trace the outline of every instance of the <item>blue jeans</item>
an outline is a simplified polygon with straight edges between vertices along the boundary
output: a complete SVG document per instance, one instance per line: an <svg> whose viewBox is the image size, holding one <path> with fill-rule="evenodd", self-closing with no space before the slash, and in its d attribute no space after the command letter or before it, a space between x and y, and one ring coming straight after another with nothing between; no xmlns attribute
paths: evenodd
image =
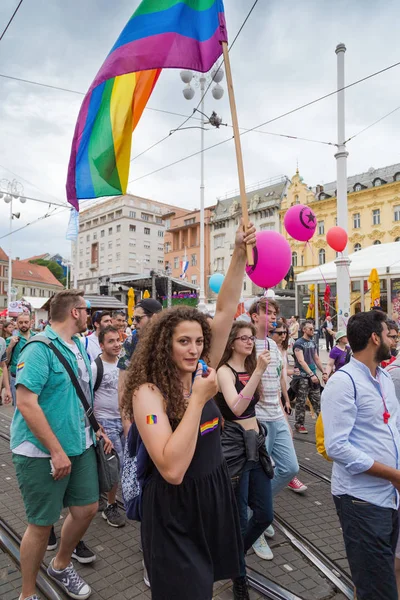
<svg viewBox="0 0 400 600"><path fill-rule="evenodd" d="M272 480L272 495L273 497L287 485L299 471L299 467L291 434L286 419L284 418L273 421L262 421L262 424L266 426L268 433L266 440L266 447L269 454L275 463L274 476Z"/></svg>
<svg viewBox="0 0 400 600"><path fill-rule="evenodd" d="M398 600L395 572L394 568L395 560L395 552L398 535L398 510L394 509L381 507L348 495L334 496L333 497L343 534L347 556L353 581L357 592L357 600Z"/></svg>
<svg viewBox="0 0 400 600"><path fill-rule="evenodd" d="M118 455L120 462L120 466L122 471L123 461L123 456L125 443L125 439L123 430L122 421L119 417L116 419L97 419L99 424L103 426L107 435L110 439L113 444L114 448Z"/></svg>
<svg viewBox="0 0 400 600"><path fill-rule="evenodd" d="M271 488L271 480L268 478L259 462L248 461L245 466L238 483L234 488L235 496L239 514L240 524L244 548L244 553L241 557L241 576L246 575L245 560L245 554L268 526L272 523L273 517L273 506ZM248 519L248 507L250 507L253 513L250 519Z"/></svg>
<svg viewBox="0 0 400 600"><path fill-rule="evenodd" d="M16 404L16 385L15 387L16 380L16 376L11 375L11 372L9 377L10 383L11 392L12 396L12 404L15 408Z"/></svg>

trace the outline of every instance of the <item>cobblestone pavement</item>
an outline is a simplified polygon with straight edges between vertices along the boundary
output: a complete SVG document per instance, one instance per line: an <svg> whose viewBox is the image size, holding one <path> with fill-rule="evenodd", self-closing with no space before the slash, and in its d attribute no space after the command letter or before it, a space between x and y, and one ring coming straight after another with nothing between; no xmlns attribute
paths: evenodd
<svg viewBox="0 0 400 600"><path fill-rule="evenodd" d="M117 529L109 527L99 513L93 521L84 539L97 556L97 561L91 565L75 564L81 574L92 587L93 591L91 598L95 600L127 600L151 598L151 591L143 584L142 569L142 555L139 549L139 529L136 523L128 522L125 528ZM333 508L329 485L300 471L300 477L309 487L305 495L296 494L285 488L276 500L275 511L283 517L296 529L342 566L347 567L337 518ZM263 561L251 552L248 557L248 565L305 600L343 600L345 596L335 591L333 586L278 530L270 545L274 554L274 561ZM0 516L21 536L26 528L25 514L7 442L0 438ZM329 470L330 465L318 456L313 445L302 442L295 442L299 455L299 460L320 471L324 468ZM214 589L214 600L232 600L231 582L219 582ZM1 566L2 579L0 585L19 586L19 574ZM0 406L0 432L9 433L11 408ZM9 597L2 595L0 586L0 600L16 600L19 594L11 588ZM259 600L264 597L257 592L251 591L251 600ZM55 527L58 537L63 521L63 515ZM47 553L45 559L46 565L55 553ZM310 436L313 423L307 413Z"/></svg>

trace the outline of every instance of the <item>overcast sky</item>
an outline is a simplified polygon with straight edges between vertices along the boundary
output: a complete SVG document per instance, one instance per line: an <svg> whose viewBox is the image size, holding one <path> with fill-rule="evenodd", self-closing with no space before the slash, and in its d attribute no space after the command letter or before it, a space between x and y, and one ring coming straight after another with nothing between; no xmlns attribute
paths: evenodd
<svg viewBox="0 0 400 600"><path fill-rule="evenodd" d="M400 7L398 0L302 0L260 0L232 49L231 58L240 127L252 128L289 110L334 90L336 86L336 44L346 43L346 84L400 61L399 35ZM22 78L79 91L86 92L107 54L140 0L67 0L25 0L0 44L0 74ZM20 179L28 196L65 203L65 182L71 142L82 96L62 91L48 89L0 78L0 178ZM308 186L336 179L335 148L330 146L252 132L242 137L246 184L251 185L281 175L293 176L298 162L300 172ZM400 105L400 66L347 90L346 96L346 136L350 137ZM129 184L129 192L191 209L199 207L200 156L195 157ZM348 175L399 162L400 110L349 142ZM261 128L265 131L336 143L336 98L332 97ZM12 256L25 257L46 252L59 252L69 257L71 245L65 239L69 211L60 209L60 213L12 235ZM134 180L200 149L200 129L190 129L178 132L131 164L130 180ZM206 206L238 187L234 146L231 142L205 153ZM199 90L191 103L184 99L179 71L163 71L149 102L149 107L190 115L199 98ZM137 155L180 125L183 118L146 109L133 138L132 156ZM229 37L232 41L255 0L224 0ZM46 214L47 205L31 202L13 206L22 216L12 224L18 228ZM206 97L206 114L215 109L225 122L231 123L227 92L218 103L209 93ZM0 34L18 4L18 0L0 0ZM231 129L222 127L205 132L206 147L231 137ZM0 237L8 233L8 207L0 199ZM0 239L0 245L8 252L9 238Z"/></svg>

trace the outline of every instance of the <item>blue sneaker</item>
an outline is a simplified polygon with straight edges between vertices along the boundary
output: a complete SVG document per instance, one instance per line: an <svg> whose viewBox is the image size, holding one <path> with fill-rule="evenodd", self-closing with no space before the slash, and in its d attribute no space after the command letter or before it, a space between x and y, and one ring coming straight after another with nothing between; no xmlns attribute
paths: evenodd
<svg viewBox="0 0 400 600"><path fill-rule="evenodd" d="M85 600L90 596L92 591L89 585L82 579L73 566L72 562L64 569L60 571L55 569L53 565L54 559L50 563L46 573L61 586L65 590L66 594L75 600Z"/></svg>
<svg viewBox="0 0 400 600"><path fill-rule="evenodd" d="M263 534L262 534L258 539L252 546L255 553L259 558L266 560L272 560L273 558L273 554Z"/></svg>
<svg viewBox="0 0 400 600"><path fill-rule="evenodd" d="M275 531L273 526L271 525L264 531L264 535L268 538L273 538L275 534Z"/></svg>

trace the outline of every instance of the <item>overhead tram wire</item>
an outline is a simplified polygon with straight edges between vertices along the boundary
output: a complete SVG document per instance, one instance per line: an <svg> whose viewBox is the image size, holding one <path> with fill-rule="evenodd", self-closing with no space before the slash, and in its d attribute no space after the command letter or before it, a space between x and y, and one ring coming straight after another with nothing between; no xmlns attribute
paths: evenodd
<svg viewBox="0 0 400 600"><path fill-rule="evenodd" d="M0 168L11 173L16 179L24 181L31 186L36 188L39 191L43 193L48 194L49 193L45 191L29 180L18 174L13 171L7 167L3 166L5 165L0 164ZM48 195L50 196L62 204L62 200L51 194Z"/></svg>
<svg viewBox="0 0 400 600"><path fill-rule="evenodd" d="M357 133L347 139L344 143L347 143L360 135L372 127L380 122L393 114L400 109L400 106L397 107L377 120Z"/></svg>
<svg viewBox="0 0 400 600"><path fill-rule="evenodd" d="M8 237L25 229L30 226L35 224L47 218L60 215L63 211L68 210L70 209L66 207L59 208L61 207L55 207L51 212L47 212L43 215L35 220L28 223L21 227L17 229L13 229L11 233L9 232L0 237L0 240ZM59 211L60 212L55 212L55 211Z"/></svg>
<svg viewBox="0 0 400 600"><path fill-rule="evenodd" d="M23 195L25 199L49 205L49 206L52 205L63 208L70 208L67 203L60 204L55 202L42 199L34 198L35 197L26 196L25 194ZM0 188L0 193L7 194L8 194L7 190L1 190Z"/></svg>
<svg viewBox="0 0 400 600"><path fill-rule="evenodd" d="M6 26L2 32L0 36L0 41L2 40L4 36L11 24L17 13L19 9L22 4L23 0L20 0L18 4Z"/></svg>
<svg viewBox="0 0 400 600"><path fill-rule="evenodd" d="M196 118L194 116L211 86L213 82L213 79L211 79L201 98L196 107L193 111L191 115L187 116L183 122L175 129L167 135L137 155L130 159L131 163L138 158L142 156L163 142L170 138L172 134L182 129L185 124L192 118ZM259 0L255 0L252 6L244 20L228 50L229 53L238 38L255 7ZM223 60L219 65L216 70L216 74L223 64Z"/></svg>
<svg viewBox="0 0 400 600"><path fill-rule="evenodd" d="M299 111L336 94L341 91L345 90L385 72L400 65L400 61L353 82L343 87L323 95L318 98L301 105L298 107L290 110L249 129L243 131L240 135L242 136L251 132L256 132L259 128L281 119L287 116ZM199 154L203 152L200 150L151 172L144 175L138 178L130 180L128 183L132 183L175 165ZM232 140L233 136L215 144L207 147L203 150L205 152L218 146L226 143Z"/></svg>

